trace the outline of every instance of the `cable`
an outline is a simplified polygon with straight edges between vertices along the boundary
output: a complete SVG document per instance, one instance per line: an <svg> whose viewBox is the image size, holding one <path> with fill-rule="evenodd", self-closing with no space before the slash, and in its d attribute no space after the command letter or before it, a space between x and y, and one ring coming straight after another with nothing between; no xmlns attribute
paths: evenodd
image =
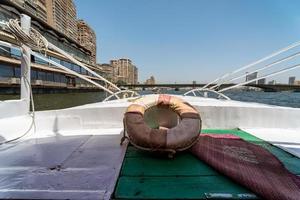
<svg viewBox="0 0 300 200"><path fill-rule="evenodd" d="M251 74L252 74L269 68L273 66L288 60L290 60L298 56L300 56L300 52L296 52L298 53L293 54L290 56L285 57L269 64L264 66L265 67L263 67L251 72L248 73ZM223 82L216 85L210 88L210 89L214 89L222 85L223 84L225 84L229 82L234 81L236 80L247 76L247 74L242 74L244 75L239 76Z"/></svg>
<svg viewBox="0 0 300 200"><path fill-rule="evenodd" d="M201 88L202 89L206 88L210 85L214 83L231 75L236 73L247 69L251 67L269 59L276 56L293 48L300 46L300 41L297 42L292 44L284 48L278 50L271 54L256 61L246 65L240 68L229 73L225 74L222 76L218 78L211 82L210 82Z"/></svg>
<svg viewBox="0 0 300 200"><path fill-rule="evenodd" d="M290 71L295 69L300 68L300 64L296 64L298 65L294 65L290 67L285 68L269 74L261 77L259 77L255 79L250 80L239 84L237 84L233 86L225 88L219 91L219 92L223 92L228 90L231 89L241 86L245 85L252 82L262 79L272 77L285 72Z"/></svg>
<svg viewBox="0 0 300 200"><path fill-rule="evenodd" d="M120 91L121 89L111 82L101 76L89 68L85 66L80 62L75 59L67 53L61 49L57 47L51 43L49 43L49 48L50 48L58 52L66 57L74 63L78 65L94 75L102 80L112 86L116 89L118 90L116 91Z"/></svg>
<svg viewBox="0 0 300 200"><path fill-rule="evenodd" d="M93 84L94 85L95 85L100 88L113 95L115 93L101 85L94 81L74 71L62 65L57 63L54 61L49 59L42 55L40 55L33 51L31 51L31 54L45 61L50 63L51 64L56 66L74 75L88 82Z"/></svg>

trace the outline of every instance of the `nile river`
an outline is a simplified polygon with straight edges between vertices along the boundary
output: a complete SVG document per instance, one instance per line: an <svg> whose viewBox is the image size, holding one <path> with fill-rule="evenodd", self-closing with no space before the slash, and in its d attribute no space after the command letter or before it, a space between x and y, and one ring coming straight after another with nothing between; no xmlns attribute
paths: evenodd
<svg viewBox="0 0 300 200"><path fill-rule="evenodd" d="M55 94L35 94L34 97L35 106L36 110L42 110L59 109L91 103L102 101L105 97L105 92L92 92L90 93L77 93ZM288 92L266 92L244 91L236 91L232 92L224 93L234 100L244 101L251 102L256 102L275 105L284 106L295 107L300 108L300 93ZM17 95L0 95L0 100L16 99L20 97ZM163 92L175 94L181 94L185 91L163 91Z"/></svg>

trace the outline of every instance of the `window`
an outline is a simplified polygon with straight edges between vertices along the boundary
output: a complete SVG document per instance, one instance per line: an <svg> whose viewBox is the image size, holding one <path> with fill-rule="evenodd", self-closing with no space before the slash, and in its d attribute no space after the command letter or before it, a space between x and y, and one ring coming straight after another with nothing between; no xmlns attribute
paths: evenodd
<svg viewBox="0 0 300 200"><path fill-rule="evenodd" d="M67 81L66 76L63 74L60 75L60 80L62 83L66 83Z"/></svg>
<svg viewBox="0 0 300 200"><path fill-rule="evenodd" d="M83 81L79 78L75 78L76 84L81 84L82 82Z"/></svg>
<svg viewBox="0 0 300 200"><path fill-rule="evenodd" d="M73 70L79 73L80 73L80 69L81 67L75 64L73 64Z"/></svg>
<svg viewBox="0 0 300 200"><path fill-rule="evenodd" d="M11 57L15 58L20 59L21 55L21 54L20 50L17 50L12 48L11 51Z"/></svg>
<svg viewBox="0 0 300 200"><path fill-rule="evenodd" d="M86 70L83 68L81 68L81 74L87 75L87 70Z"/></svg>
<svg viewBox="0 0 300 200"><path fill-rule="evenodd" d="M21 68L19 67L15 67L14 70L14 77L20 78L21 76Z"/></svg>
<svg viewBox="0 0 300 200"><path fill-rule="evenodd" d="M55 82L54 81L54 73L52 72L47 72L47 81Z"/></svg>
<svg viewBox="0 0 300 200"><path fill-rule="evenodd" d="M54 82L60 82L60 74L56 73L54 73Z"/></svg>
<svg viewBox="0 0 300 200"><path fill-rule="evenodd" d="M34 57L34 58L33 62L39 64L44 65L48 65L48 62L45 61L37 57Z"/></svg>
<svg viewBox="0 0 300 200"><path fill-rule="evenodd" d="M5 56L10 56L11 52L10 54L10 48L4 47L5 46L0 46L0 55Z"/></svg>
<svg viewBox="0 0 300 200"><path fill-rule="evenodd" d="M37 78L37 71L32 69L31 70L31 80L36 80Z"/></svg>
<svg viewBox="0 0 300 200"><path fill-rule="evenodd" d="M38 71L38 79L41 80L46 80L46 73L43 71Z"/></svg>
<svg viewBox="0 0 300 200"><path fill-rule="evenodd" d="M59 64L61 64L60 60L54 57L50 57L52 56L48 57L53 61Z"/></svg>
<svg viewBox="0 0 300 200"><path fill-rule="evenodd" d="M64 61L61 61L61 64L66 67L70 69L72 69L72 64L68 62Z"/></svg>
<svg viewBox="0 0 300 200"><path fill-rule="evenodd" d="M6 65L2 65L1 63L0 68L0 77L13 77L14 75L14 68L12 66Z"/></svg>

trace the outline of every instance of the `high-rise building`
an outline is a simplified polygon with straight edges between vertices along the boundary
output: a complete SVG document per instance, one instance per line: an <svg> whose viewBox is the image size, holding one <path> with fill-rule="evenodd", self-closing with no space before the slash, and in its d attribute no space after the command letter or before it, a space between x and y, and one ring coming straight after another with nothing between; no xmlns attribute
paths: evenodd
<svg viewBox="0 0 300 200"><path fill-rule="evenodd" d="M275 85L276 83L276 81L274 80L272 80L267 83L270 85Z"/></svg>
<svg viewBox="0 0 300 200"><path fill-rule="evenodd" d="M91 54L90 61L91 59L92 64L95 64L96 62L96 35L92 28L84 21L83 20L79 20L77 21L78 35L78 42L87 49L90 50Z"/></svg>
<svg viewBox="0 0 300 200"><path fill-rule="evenodd" d="M130 59L120 58L122 59L115 60L111 60L110 63L112 67L113 65L114 71L115 81L113 82L117 82L129 84L136 84L138 81L138 71L137 67L133 65L131 60Z"/></svg>
<svg viewBox="0 0 300 200"><path fill-rule="evenodd" d="M36 0L9 0L13 3L16 4L26 10L31 13L36 13Z"/></svg>
<svg viewBox="0 0 300 200"><path fill-rule="evenodd" d="M294 85L300 85L300 80L295 80Z"/></svg>
<svg viewBox="0 0 300 200"><path fill-rule="evenodd" d="M110 64L105 63L101 64L97 64L97 67L103 72L103 76L110 81L115 82L114 79L114 67Z"/></svg>
<svg viewBox="0 0 300 200"><path fill-rule="evenodd" d="M257 84L262 84L262 85L266 84L266 79L264 78L259 80L258 79Z"/></svg>
<svg viewBox="0 0 300 200"><path fill-rule="evenodd" d="M47 20L48 24L55 28L57 30L63 33L67 36L71 38L75 41L77 41L77 31L78 33L77 26L77 21L76 17L77 17L75 4L74 4L73 0L46 0L47 18Z"/></svg>
<svg viewBox="0 0 300 200"><path fill-rule="evenodd" d="M296 77L294 76L290 77L289 76L288 84L290 85L294 85L295 83Z"/></svg>
<svg viewBox="0 0 300 200"><path fill-rule="evenodd" d="M137 84L138 84L138 69L135 65L134 68L134 82L132 83Z"/></svg>
<svg viewBox="0 0 300 200"><path fill-rule="evenodd" d="M144 82L146 83L144 84L150 85L154 85L155 84L155 80L154 76L152 76Z"/></svg>
<svg viewBox="0 0 300 200"><path fill-rule="evenodd" d="M25 10L31 13L41 20L45 22L47 22L47 15L46 4L46 0L10 0L11 3L15 3L14 4L19 6Z"/></svg>
<svg viewBox="0 0 300 200"><path fill-rule="evenodd" d="M253 80L257 78L258 73L256 72L249 74L247 73L249 72L246 72L247 76L246 77L246 82L249 81ZM254 81L252 82L249 83L251 84L255 84L258 82Z"/></svg>

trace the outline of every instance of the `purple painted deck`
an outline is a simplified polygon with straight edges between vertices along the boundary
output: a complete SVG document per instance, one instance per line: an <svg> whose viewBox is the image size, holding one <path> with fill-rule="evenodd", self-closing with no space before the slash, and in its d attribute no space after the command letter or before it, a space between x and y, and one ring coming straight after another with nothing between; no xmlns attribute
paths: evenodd
<svg viewBox="0 0 300 200"><path fill-rule="evenodd" d="M120 146L120 135L93 135L71 136L64 136L58 135L55 137L51 137L36 139L20 142L17 144L0 145L0 199L15 199L19 198L26 199L32 199L36 198L41 199L109 199L113 191L125 153L126 145Z"/></svg>

